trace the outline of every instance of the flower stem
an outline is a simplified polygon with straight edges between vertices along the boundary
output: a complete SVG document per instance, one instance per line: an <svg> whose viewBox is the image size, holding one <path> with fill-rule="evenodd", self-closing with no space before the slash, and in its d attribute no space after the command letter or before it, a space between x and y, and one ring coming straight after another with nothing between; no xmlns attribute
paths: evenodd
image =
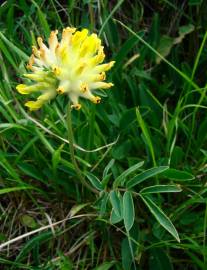
<svg viewBox="0 0 207 270"><path fill-rule="evenodd" d="M74 148L74 139L72 126L71 109L70 104L67 109L67 124L68 134L69 144L71 159L73 165L79 179L83 186L84 186L91 191L95 193L99 193L99 192L88 184L83 176L81 171L79 167L77 161L76 163Z"/></svg>

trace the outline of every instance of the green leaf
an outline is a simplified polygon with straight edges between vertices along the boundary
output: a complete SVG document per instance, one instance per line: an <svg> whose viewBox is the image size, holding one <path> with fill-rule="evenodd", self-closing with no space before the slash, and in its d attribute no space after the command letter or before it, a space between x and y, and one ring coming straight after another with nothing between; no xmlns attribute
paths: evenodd
<svg viewBox="0 0 207 270"><path fill-rule="evenodd" d="M6 38L2 32L0 32L0 35L1 41L2 39L7 46L9 48L16 53L19 57L25 61L28 61L29 57L30 56L28 56L16 46L10 41Z"/></svg>
<svg viewBox="0 0 207 270"><path fill-rule="evenodd" d="M117 144L114 148L112 152L112 157L118 160L125 159L126 156L129 152L132 146L132 144L130 140L126 140L120 144Z"/></svg>
<svg viewBox="0 0 207 270"><path fill-rule="evenodd" d="M110 195L106 192L104 192L101 198L100 213L101 216L105 214L106 210L107 203L109 196Z"/></svg>
<svg viewBox="0 0 207 270"><path fill-rule="evenodd" d="M186 25L184 25L180 27L179 28L179 34L180 36L184 36L192 32L192 30L193 32L195 28L194 25L190 24Z"/></svg>
<svg viewBox="0 0 207 270"><path fill-rule="evenodd" d="M187 25L185 25L180 27L179 30L179 35L178 37L174 39L174 44L176 44L181 43L185 36L193 31L194 31L195 27L191 24Z"/></svg>
<svg viewBox="0 0 207 270"><path fill-rule="evenodd" d="M5 57L8 61L13 67L13 68L17 70L18 69L16 64L13 59L10 52L9 52L7 48L8 48L2 41L0 38L0 51L2 51ZM0 36L1 38L1 34L0 32Z"/></svg>
<svg viewBox="0 0 207 270"><path fill-rule="evenodd" d="M50 32L50 28L48 24L46 19L46 15L39 9L41 8L38 8L37 12L40 22L40 23L42 26L46 37L49 37Z"/></svg>
<svg viewBox="0 0 207 270"><path fill-rule="evenodd" d="M56 172L57 168L58 165L61 160L61 152L64 146L64 144L63 144L61 145L60 146L60 147L52 153L52 164L54 173Z"/></svg>
<svg viewBox="0 0 207 270"><path fill-rule="evenodd" d="M24 174L29 176L33 178L44 182L44 178L45 178L42 174L40 170L33 165L31 164L24 163L20 163L19 165L18 163L18 166Z"/></svg>
<svg viewBox="0 0 207 270"><path fill-rule="evenodd" d="M176 229L175 228L171 221L165 214L151 199L140 194L140 196L146 205L149 209L150 211L162 227L163 226L179 243L180 241L179 236Z"/></svg>
<svg viewBox="0 0 207 270"><path fill-rule="evenodd" d="M57 270L70 270L74 269L74 265L73 264L69 258L63 255L60 255L60 259L59 262L60 266L58 267L61 267Z"/></svg>
<svg viewBox="0 0 207 270"><path fill-rule="evenodd" d="M33 229L37 228L37 224L35 220L32 216L27 215L23 215L21 218L21 223L25 226L29 228Z"/></svg>
<svg viewBox="0 0 207 270"><path fill-rule="evenodd" d="M158 167L155 167L147 170L137 175L133 178L127 183L127 188L131 188L137 185L151 177L152 177L159 174L164 171L168 169L170 167L166 166L162 166Z"/></svg>
<svg viewBox="0 0 207 270"><path fill-rule="evenodd" d="M123 214L124 224L127 232L131 229L134 223L135 216L134 207L133 198L131 192L127 191L124 193L123 200Z"/></svg>
<svg viewBox="0 0 207 270"><path fill-rule="evenodd" d="M108 270L116 263L112 261L113 262L105 262L97 267L93 269L96 270Z"/></svg>
<svg viewBox="0 0 207 270"><path fill-rule="evenodd" d="M110 200L115 213L117 216L122 217L122 200L121 195L118 191L114 191L114 190L110 192Z"/></svg>
<svg viewBox="0 0 207 270"><path fill-rule="evenodd" d="M105 178L108 174L108 172L111 168L113 165L115 161L116 160L112 159L110 161L105 168L103 172L103 179L105 179Z"/></svg>
<svg viewBox="0 0 207 270"><path fill-rule="evenodd" d="M18 175L14 167L4 156L0 151L0 166L4 168L7 173L14 179L18 181L16 182L21 182L20 178L19 177L19 173Z"/></svg>
<svg viewBox="0 0 207 270"><path fill-rule="evenodd" d="M103 188L107 188L108 182L110 181L112 174L111 172L110 174L109 174L106 176L105 177L102 181L101 183L102 183Z"/></svg>
<svg viewBox="0 0 207 270"><path fill-rule="evenodd" d="M114 182L113 186L116 187L121 183L123 184L125 182L125 178L132 173L138 169L143 166L144 162L145 161L142 161L132 166L126 170L119 176L118 176Z"/></svg>
<svg viewBox="0 0 207 270"><path fill-rule="evenodd" d="M117 216L114 210L115 209L112 209L110 218L110 222L113 224L115 224L119 222L123 219L121 216Z"/></svg>
<svg viewBox="0 0 207 270"><path fill-rule="evenodd" d="M162 172L162 176L163 176L170 179L177 180L186 181L195 179L195 177L191 174L185 171L182 171L174 169L170 169L166 170L163 174Z"/></svg>
<svg viewBox="0 0 207 270"><path fill-rule="evenodd" d="M27 186L23 186L21 187L14 187L8 188L0 189L0 195L3 194L10 193L8 192L13 192L21 190L34 189L31 187Z"/></svg>
<svg viewBox="0 0 207 270"><path fill-rule="evenodd" d="M103 187L101 182L96 176L91 173L88 172L87 174L86 172L86 176L94 187L98 190L101 191L103 190Z"/></svg>
<svg viewBox="0 0 207 270"><path fill-rule="evenodd" d="M124 110L123 112L120 119L119 124L119 128L120 130L124 131L129 128L129 126L133 124L136 120L136 112L134 108L130 108L132 109ZM128 78L125 79L128 80Z"/></svg>
<svg viewBox="0 0 207 270"><path fill-rule="evenodd" d="M165 250L157 247L155 248L150 249L150 254L151 256L149 258L149 270L173 270L173 266Z"/></svg>
<svg viewBox="0 0 207 270"><path fill-rule="evenodd" d="M174 38L171 37L166 35L163 35L160 40L157 50L159 54L160 54L164 57L166 57L170 52L174 44ZM160 63L162 59L161 59L158 54L156 57L156 63L158 64Z"/></svg>
<svg viewBox="0 0 207 270"><path fill-rule="evenodd" d="M140 191L140 193L145 194L155 193L176 192L181 192L182 190L179 185L154 185L156 186L151 186L144 188Z"/></svg>
<svg viewBox="0 0 207 270"><path fill-rule="evenodd" d="M156 165L155 154L154 155L154 150L152 142L150 135L150 133L146 124L143 119L141 114L138 108L137 107L136 112L137 120L139 124L141 129L147 145L151 154L152 160L153 160L153 164Z"/></svg>
<svg viewBox="0 0 207 270"><path fill-rule="evenodd" d="M188 5L191 6L201 5L203 1L204 0L188 0Z"/></svg>
<svg viewBox="0 0 207 270"><path fill-rule="evenodd" d="M168 56L172 48L175 44L181 43L183 39L185 36L193 31L194 31L195 27L191 24L186 25L182 26L179 29L179 35L177 38L173 38L169 36L165 35L162 36L160 40L159 45L157 49L158 53L164 57ZM160 56L158 54L156 57L156 62L158 65L161 61L162 60Z"/></svg>
<svg viewBox="0 0 207 270"><path fill-rule="evenodd" d="M16 256L15 261L16 262L20 262L25 259L25 258L31 251L33 249L38 246L42 246L40 245L45 242L54 237L53 233L51 230L46 232L41 232L41 233L35 236L26 242L26 243L21 249L18 255Z"/></svg>
<svg viewBox="0 0 207 270"><path fill-rule="evenodd" d="M133 36L131 37L123 44L122 44L121 48L116 55L116 58L114 59L116 62L116 70L117 70L121 67L123 67L123 63L126 57L130 50L132 50L133 47L139 42L137 38Z"/></svg>
<svg viewBox="0 0 207 270"><path fill-rule="evenodd" d="M50 28L48 23L46 19L46 13L42 12L40 8L36 2L32 0L32 3L36 6L37 10L37 14L40 22L40 26L41 25L43 30L46 37L48 38L50 34Z"/></svg>
<svg viewBox="0 0 207 270"><path fill-rule="evenodd" d="M121 248L121 253L122 265L124 270L131 270L132 261L133 261L132 255L130 249L128 238L124 238L122 241Z"/></svg>
<svg viewBox="0 0 207 270"><path fill-rule="evenodd" d="M75 216L78 212L84 208L89 205L89 203L86 203L82 204L75 205L71 208L70 213L70 217L71 217Z"/></svg>

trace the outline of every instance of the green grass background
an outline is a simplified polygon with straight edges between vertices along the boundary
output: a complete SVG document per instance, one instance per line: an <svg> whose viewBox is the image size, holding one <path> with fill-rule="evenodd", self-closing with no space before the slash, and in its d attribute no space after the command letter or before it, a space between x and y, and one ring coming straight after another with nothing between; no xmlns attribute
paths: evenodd
<svg viewBox="0 0 207 270"><path fill-rule="evenodd" d="M207 165L207 148L206 80L207 54L206 42L207 34L207 3L203 0L172 1L164 0L157 1L131 0L111 1L107 0L63 1L50 0L44 1L9 0L1 1L0 12L0 215L0 244L23 234L69 217L72 208L76 218L65 221L55 226L14 242L0 251L0 269L23 269L40 270L93 269L101 270L114 269L138 269L163 270L176 269L203 270L207 269L206 225L207 221L206 179ZM102 93L102 104L94 105L84 100L82 111L72 111L72 120L75 142L80 147L76 149L76 158L83 173L92 173L101 180L105 177L107 188L97 196L83 187L80 183L71 161L67 136L66 112L68 100L61 96L37 112L28 112L24 106L26 98L15 91L16 85L22 81L22 75L36 37L48 38L50 31L56 29L60 31L65 26L85 27L98 34L104 43L107 60L115 59L116 63L106 78L114 83L115 87ZM142 183L139 188L157 184L180 184L183 192L155 195L150 197L170 218L179 233L180 243L162 228L139 197L134 197L135 222L128 236L122 222L112 224L110 220L111 206L107 196L118 176L132 166L144 160L144 165L138 172L154 167L167 165L195 176L194 180L180 181L159 175Z"/></svg>

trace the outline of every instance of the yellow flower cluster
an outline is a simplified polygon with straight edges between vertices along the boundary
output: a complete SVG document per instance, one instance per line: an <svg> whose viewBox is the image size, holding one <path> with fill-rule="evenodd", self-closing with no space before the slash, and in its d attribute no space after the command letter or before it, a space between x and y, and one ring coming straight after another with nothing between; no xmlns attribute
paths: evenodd
<svg viewBox="0 0 207 270"><path fill-rule="evenodd" d="M66 27L68 28L63 29L61 42L59 42L57 37L58 31L52 31L48 40L49 48L44 44L42 38L38 37L37 41L39 48L33 46L32 50L33 52L29 60L27 67L31 72L23 75L36 83L30 84L32 85L20 84L15 88L22 94L28 94L40 91L42 94L38 97L36 101L29 101L24 104L31 110L37 110L45 103L56 97L56 94L67 94L72 102L72 107L76 109L80 109L79 96L88 99L94 103L100 103L101 98L92 94L92 91L96 89L105 89L110 88L114 84L105 82L106 76L105 71L107 71L114 65L114 61L108 62L110 63L101 64L105 57L104 48L101 44L101 40L94 34L89 35L87 29L83 29L82 31L78 31L74 28Z"/></svg>

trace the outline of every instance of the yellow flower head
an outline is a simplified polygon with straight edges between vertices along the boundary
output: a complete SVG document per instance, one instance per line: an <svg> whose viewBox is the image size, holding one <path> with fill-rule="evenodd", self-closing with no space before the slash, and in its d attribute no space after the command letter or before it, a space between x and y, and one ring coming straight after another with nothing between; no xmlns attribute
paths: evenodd
<svg viewBox="0 0 207 270"><path fill-rule="evenodd" d="M88 29L83 29L82 31L78 31L74 28L66 27L68 28L63 29L61 41L59 43L57 37L58 31L52 31L48 40L49 48L44 44L42 38L38 37L37 41L39 48L33 46L32 50L33 52L29 60L27 67L31 72L23 75L35 82L31 85L19 84L16 88L20 94L28 94L39 91L42 93L37 99L36 101L29 101L24 105L30 108L30 110L37 110L46 102L56 97L56 94L67 94L72 102L73 103L72 107L76 109L80 109L79 96L90 100L94 103L100 103L101 98L92 94L92 91L100 88L105 89L110 88L114 84L105 82L106 76L105 71L107 71L114 65L114 61L108 62L110 63L101 64L105 58L104 49L101 45L101 41L95 34L88 35Z"/></svg>

